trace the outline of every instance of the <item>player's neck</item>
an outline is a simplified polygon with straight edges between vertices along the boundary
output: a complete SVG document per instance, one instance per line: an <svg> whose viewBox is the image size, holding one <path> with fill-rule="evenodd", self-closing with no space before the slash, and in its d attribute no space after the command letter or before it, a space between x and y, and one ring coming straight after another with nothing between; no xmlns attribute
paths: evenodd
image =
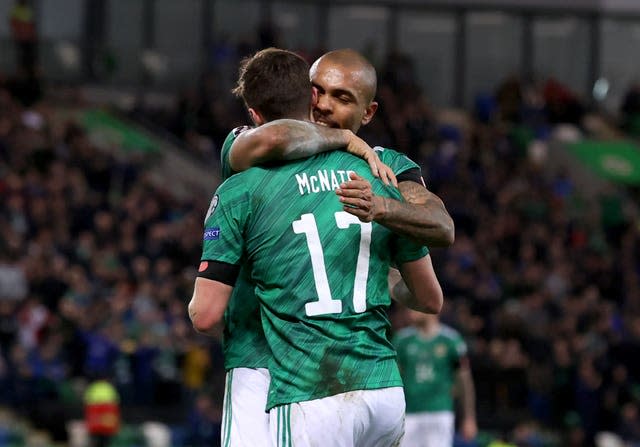
<svg viewBox="0 0 640 447"><path fill-rule="evenodd" d="M418 331L422 336L427 337L432 337L437 334L439 327L439 322L435 321L437 322L424 323L417 326Z"/></svg>

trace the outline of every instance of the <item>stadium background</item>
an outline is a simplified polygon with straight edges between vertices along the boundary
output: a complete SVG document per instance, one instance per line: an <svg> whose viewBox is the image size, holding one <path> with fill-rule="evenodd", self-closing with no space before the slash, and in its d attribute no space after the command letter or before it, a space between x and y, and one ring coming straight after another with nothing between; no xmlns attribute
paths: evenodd
<svg viewBox="0 0 640 447"><path fill-rule="evenodd" d="M603 431L640 446L640 280L638 211L640 98L636 57L640 34L640 7L635 0L406 1L42 0L33 2L38 42L38 61L32 74L19 69L9 19L14 0L0 0L0 445L65 445L77 435L82 390L94 377L107 370L120 390L125 425L116 443L123 446L145 445L150 420L169 430L172 446L217 445L223 381L220 341L195 335L184 313L199 256L202 220L211 192L218 183L218 150L228 130L248 120L240 104L229 95L240 57L271 44L299 51L311 61L328 48L352 47L365 53L378 68L380 109L374 122L361 132L368 142L400 149L422 165L429 188L442 197L456 223L456 242L451 248L433 251L434 264L447 298L442 320L460 330L470 346L481 432L476 446L499 438L519 446L586 446ZM395 329L405 324L400 311L393 311Z"/></svg>

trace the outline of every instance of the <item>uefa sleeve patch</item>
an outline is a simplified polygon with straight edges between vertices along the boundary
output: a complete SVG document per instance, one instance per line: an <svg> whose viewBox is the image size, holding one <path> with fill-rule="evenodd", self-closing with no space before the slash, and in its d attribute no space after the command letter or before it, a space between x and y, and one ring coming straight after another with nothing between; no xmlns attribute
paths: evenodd
<svg viewBox="0 0 640 447"><path fill-rule="evenodd" d="M204 241L210 241L219 240L220 236L220 228L218 227L213 227L211 228L206 228L204 232Z"/></svg>

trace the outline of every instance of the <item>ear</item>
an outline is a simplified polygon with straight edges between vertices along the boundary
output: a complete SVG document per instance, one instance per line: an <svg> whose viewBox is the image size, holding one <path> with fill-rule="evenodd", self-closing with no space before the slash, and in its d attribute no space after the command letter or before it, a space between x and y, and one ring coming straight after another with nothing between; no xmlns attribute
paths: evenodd
<svg viewBox="0 0 640 447"><path fill-rule="evenodd" d="M252 108L249 108L248 111L250 116L252 120L256 126L260 126L266 122L263 117L259 112Z"/></svg>
<svg viewBox="0 0 640 447"><path fill-rule="evenodd" d="M318 99L318 91L316 87L312 87L311 106L314 107L317 105Z"/></svg>
<svg viewBox="0 0 640 447"><path fill-rule="evenodd" d="M372 119L376 112L378 107L378 103L376 101L372 101L365 109L365 112L362 118L361 123L363 126L369 123Z"/></svg>

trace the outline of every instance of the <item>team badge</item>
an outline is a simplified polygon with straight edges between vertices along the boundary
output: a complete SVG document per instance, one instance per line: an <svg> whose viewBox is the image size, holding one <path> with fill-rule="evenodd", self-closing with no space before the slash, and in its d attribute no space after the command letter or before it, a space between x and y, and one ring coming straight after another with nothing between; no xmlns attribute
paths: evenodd
<svg viewBox="0 0 640 447"><path fill-rule="evenodd" d="M205 223L209 218L215 211L217 207L219 202L219 198L218 194L215 194L212 199L205 218Z"/></svg>
<svg viewBox="0 0 640 447"><path fill-rule="evenodd" d="M446 355L447 350L446 345L442 344L438 344L435 348L435 356L438 357L442 357L445 355Z"/></svg>
<svg viewBox="0 0 640 447"><path fill-rule="evenodd" d="M251 128L250 126L244 125L245 126L240 126L234 129L233 128L232 134L233 132L234 137L236 137L245 131L250 130Z"/></svg>

